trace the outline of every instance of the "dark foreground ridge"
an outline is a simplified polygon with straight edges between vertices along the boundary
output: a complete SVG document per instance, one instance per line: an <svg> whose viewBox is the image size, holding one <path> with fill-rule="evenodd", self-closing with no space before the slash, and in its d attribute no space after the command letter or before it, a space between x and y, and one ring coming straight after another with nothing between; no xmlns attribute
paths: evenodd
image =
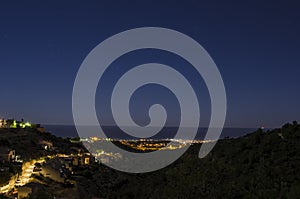
<svg viewBox="0 0 300 199"><path fill-rule="evenodd" d="M98 163L92 162L85 167L77 168L73 168L73 174L61 181L57 181L51 176L46 176L39 174L33 174L33 181L25 186L33 188L29 198L53 198L54 195L58 198L127 198L300 198L300 125L295 122L292 124L286 124L282 128L269 131L264 131L260 129L243 137L232 139L224 139L219 141L211 153L206 157L202 159L198 159L198 154L201 144L193 144L187 152L178 160L169 166L159 171L143 174L131 174L119 172ZM53 145L57 147L56 151L64 151L64 153L71 153L67 147L75 147L68 140L55 137L47 134L43 139L46 140L52 139ZM9 140L10 147L18 148L18 143L12 143ZM23 153L28 150L34 150L30 147L22 146ZM37 140L39 136L45 136L44 134L36 134ZM54 158L52 164L56 164ZM76 147L80 147L79 143Z"/></svg>

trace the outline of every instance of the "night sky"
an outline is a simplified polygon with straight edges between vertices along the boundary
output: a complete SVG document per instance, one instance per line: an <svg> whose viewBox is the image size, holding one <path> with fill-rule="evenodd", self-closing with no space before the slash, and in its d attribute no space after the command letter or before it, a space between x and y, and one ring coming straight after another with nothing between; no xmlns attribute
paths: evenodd
<svg viewBox="0 0 300 199"><path fill-rule="evenodd" d="M0 82L1 86L0 95L0 117L22 119L44 124L72 124L72 90L76 74L82 62L89 52L102 41L113 35L126 30L134 28L151 26L169 28L179 31L191 37L200 43L209 53L217 65L223 78L227 93L228 107L226 127L258 127L263 125L267 127L277 127L286 122L296 120L300 121L300 77L300 4L295 1L151 1L71 1L1 1L0 6ZM115 62L115 66L132 66L154 60L158 62L170 64L180 68L186 63L170 54L164 52L150 51L146 50L135 55L131 54ZM161 88L151 87L148 91L156 90L155 99L151 99L152 95L144 90L134 97L137 101L133 106L133 111L137 111L137 117L145 111L141 102L146 101L148 104L161 97L166 106L176 105L172 95ZM203 94L199 94L203 99L201 103L201 114L205 121L209 116L209 96L203 86ZM114 80L121 72L117 69L107 73L106 81ZM98 110L105 104L100 92L96 100ZM110 123L104 112L101 116L105 123ZM190 79L194 77L191 70L186 76ZM172 118L176 123L176 108Z"/></svg>

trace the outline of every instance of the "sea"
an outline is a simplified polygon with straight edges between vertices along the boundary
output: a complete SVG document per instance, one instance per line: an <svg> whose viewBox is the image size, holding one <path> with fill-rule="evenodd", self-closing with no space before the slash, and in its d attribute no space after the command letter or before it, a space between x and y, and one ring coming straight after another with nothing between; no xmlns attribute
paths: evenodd
<svg viewBox="0 0 300 199"><path fill-rule="evenodd" d="M79 136L76 129L75 125L42 125L45 127L46 131L58 137L69 138L79 137L83 138L95 136L100 137L96 132L97 132L96 128L91 127L90 130L87 130L86 134ZM235 138L240 137L253 132L257 130L257 128L223 128L220 138ZM123 132L120 128L112 126L106 126L102 127L105 133L107 138L116 139L137 139ZM174 137L177 132L178 128L174 127L164 127L163 129L150 139L169 139ZM207 128L199 128L195 139L199 140L203 140L207 132ZM186 134L187 136L190 132L189 128L186 128ZM183 135L180 139L185 139L185 136Z"/></svg>

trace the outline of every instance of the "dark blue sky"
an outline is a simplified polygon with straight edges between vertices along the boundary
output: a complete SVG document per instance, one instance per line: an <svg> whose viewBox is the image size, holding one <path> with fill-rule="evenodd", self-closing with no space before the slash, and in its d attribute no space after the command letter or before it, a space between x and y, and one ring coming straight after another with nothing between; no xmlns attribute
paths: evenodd
<svg viewBox="0 0 300 199"><path fill-rule="evenodd" d="M156 26L174 29L188 35L196 40L208 51L220 70L226 87L228 102L228 110L226 126L237 127L257 127L263 125L270 127L279 126L287 121L300 120L300 107L299 103L300 95L300 61L299 57L300 47L300 4L294 1L171 1L73 1L14 1L0 2L0 81L1 85L0 98L0 117L6 117L23 118L34 122L46 124L69 124L73 122L71 105L73 84L77 72L82 62L89 52L103 40L119 32L133 28L149 26ZM146 52L138 58L125 59L125 63L138 63L145 61L152 60L151 53ZM154 54L156 60L165 63L177 63L169 55L165 57ZM209 114L209 108L204 108L202 115ZM97 104L101 105L98 99Z"/></svg>

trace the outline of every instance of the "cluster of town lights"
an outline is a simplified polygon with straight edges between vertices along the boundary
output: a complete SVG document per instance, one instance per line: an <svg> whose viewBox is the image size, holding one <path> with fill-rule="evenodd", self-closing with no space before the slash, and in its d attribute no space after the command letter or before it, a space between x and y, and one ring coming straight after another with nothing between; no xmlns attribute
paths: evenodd
<svg viewBox="0 0 300 199"><path fill-rule="evenodd" d="M14 120L10 120L0 119L0 128L31 128L32 126L33 125L29 122L19 121Z"/></svg>

